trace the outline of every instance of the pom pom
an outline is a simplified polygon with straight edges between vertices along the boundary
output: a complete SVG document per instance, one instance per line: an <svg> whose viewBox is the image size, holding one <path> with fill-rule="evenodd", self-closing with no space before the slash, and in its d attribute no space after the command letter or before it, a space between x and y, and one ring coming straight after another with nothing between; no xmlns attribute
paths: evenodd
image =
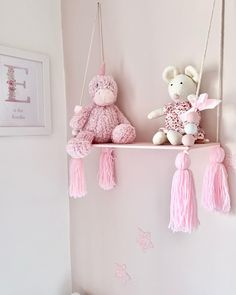
<svg viewBox="0 0 236 295"><path fill-rule="evenodd" d="M80 105L76 105L74 109L74 113L78 114L82 109L82 106Z"/></svg>
<svg viewBox="0 0 236 295"><path fill-rule="evenodd" d="M231 207L230 202L230 198L228 182L228 175L225 167L223 163L225 156L224 150L220 147L216 147L211 151L210 158L210 162L206 169L203 182L202 203L203 207L210 211L217 211L223 213L228 213Z"/></svg>
<svg viewBox="0 0 236 295"><path fill-rule="evenodd" d="M69 191L70 197L75 198L80 198L86 195L87 194L86 183L84 172L84 170L83 161L80 159L71 159L70 162L70 182Z"/></svg>
<svg viewBox="0 0 236 295"><path fill-rule="evenodd" d="M115 176L115 164L114 153L113 149L107 148L103 148L100 156L99 171L99 176L98 174L99 180L99 185L102 189L106 190L110 190L111 189L116 185Z"/></svg>
<svg viewBox="0 0 236 295"><path fill-rule="evenodd" d="M212 150L210 154L210 162L213 163L222 163L224 161L225 157L225 153L224 149L220 147L217 147L213 149Z"/></svg>
<svg viewBox="0 0 236 295"><path fill-rule="evenodd" d="M192 123L188 123L184 128L185 133L188 134L195 135L197 133L198 129L196 125L197 124Z"/></svg>
<svg viewBox="0 0 236 295"><path fill-rule="evenodd" d="M197 228L199 223L197 213L197 206L195 193L194 182L192 172L188 169L190 165L190 159L188 155L184 152L177 154L175 163L177 168L177 170L174 175L172 183L171 195L170 218L169 228L174 232L179 232L179 231L191 233L195 229Z"/></svg>
<svg viewBox="0 0 236 295"><path fill-rule="evenodd" d="M179 153L178 153L177 157L176 155L175 165L177 169L181 170L185 170L189 168L191 164L191 162L190 158L187 153L183 152Z"/></svg>
<svg viewBox="0 0 236 295"><path fill-rule="evenodd" d="M113 130L112 137L112 141L115 143L124 144L131 143L135 140L136 136L135 128L132 125L128 124L120 124Z"/></svg>

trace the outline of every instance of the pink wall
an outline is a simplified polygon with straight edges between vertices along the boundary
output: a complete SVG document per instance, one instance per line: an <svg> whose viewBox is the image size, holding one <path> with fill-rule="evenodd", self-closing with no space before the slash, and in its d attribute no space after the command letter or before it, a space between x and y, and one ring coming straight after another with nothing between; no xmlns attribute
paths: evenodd
<svg viewBox="0 0 236 295"><path fill-rule="evenodd" d="M85 199L76 201L72 200L70 204L71 216L71 244L73 287L86 295L129 295L134 294L197 295L202 294L235 295L234 277L236 237L236 221L234 215L224 216L206 213L199 205L199 217L202 225L197 232L191 235L181 234L172 234L167 228L169 215L170 185L174 167L173 163L176 153L166 151L117 150L117 164L118 186L111 192L104 192L97 186L98 149L94 151L85 161L88 181L89 193ZM173 64L182 68L188 64L199 66L204 44L211 4L210 0L191 1L187 0L171 1L103 0L105 52L109 72L113 74L117 81L120 89L119 104L137 127L139 140L149 141L160 122L151 122L146 119L146 114L155 107L160 106L168 101L167 89L161 78L162 70L166 65ZM78 103L93 17L95 13L96 1L88 0L63 0L62 4L63 18L64 48L66 72L68 116L71 116L74 105ZM236 85L234 79L234 56L236 44L234 37L236 22L235 17L236 5L234 0L228 0L226 10L225 91L222 126L222 140L233 155L235 152L236 125L235 112L236 106L235 101ZM208 54L203 86L212 96L216 96L219 49L219 13L217 10ZM199 203L203 172L209 155L200 151L194 151L192 155L192 168L195 176ZM154 248L146 253L141 252L137 243L138 226L152 233ZM115 263L123 263L127 265L128 271L132 279L125 285L114 277ZM215 114L209 111L204 117L204 124L211 139L215 137ZM89 71L89 79L96 73L99 63L98 47L95 45ZM234 199L236 188L233 184L236 171L231 167L230 172L232 195Z"/></svg>

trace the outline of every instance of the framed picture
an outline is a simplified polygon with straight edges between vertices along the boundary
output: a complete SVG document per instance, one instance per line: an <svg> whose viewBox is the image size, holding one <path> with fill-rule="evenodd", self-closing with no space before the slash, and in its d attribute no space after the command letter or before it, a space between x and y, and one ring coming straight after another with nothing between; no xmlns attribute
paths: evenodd
<svg viewBox="0 0 236 295"><path fill-rule="evenodd" d="M29 52L22 50L10 48L4 46L0 46L0 136L35 135L46 135L51 133L51 111L49 61L48 56L36 53Z"/></svg>

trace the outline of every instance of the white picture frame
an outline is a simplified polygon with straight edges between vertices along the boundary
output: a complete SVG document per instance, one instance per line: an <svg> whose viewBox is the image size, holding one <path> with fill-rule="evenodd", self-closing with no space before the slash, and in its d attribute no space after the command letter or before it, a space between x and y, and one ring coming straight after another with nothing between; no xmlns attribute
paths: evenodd
<svg viewBox="0 0 236 295"><path fill-rule="evenodd" d="M12 136L47 135L51 134L51 108L50 85L49 57L46 55L19 49L12 48L0 45L0 136Z"/></svg>

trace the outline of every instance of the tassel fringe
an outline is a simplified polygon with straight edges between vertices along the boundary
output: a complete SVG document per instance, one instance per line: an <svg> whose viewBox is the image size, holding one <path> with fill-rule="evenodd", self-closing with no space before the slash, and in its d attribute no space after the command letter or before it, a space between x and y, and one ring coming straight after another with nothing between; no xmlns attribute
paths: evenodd
<svg viewBox="0 0 236 295"><path fill-rule="evenodd" d="M230 198L228 182L228 175L225 167L223 163L225 157L225 153L222 147L217 147L212 150L210 157L210 163L206 169L203 181L202 204L204 208L210 211L217 211L223 213L228 213L231 207L230 202Z"/></svg>
<svg viewBox="0 0 236 295"><path fill-rule="evenodd" d="M175 172L172 183L171 196L170 215L170 219L169 228L174 232L185 232L190 233L198 227L199 223L197 212L197 203L195 193L194 181L193 177L192 172L188 169L190 165L190 159L187 153L183 152L177 155L175 164L178 170Z"/></svg>
<svg viewBox="0 0 236 295"><path fill-rule="evenodd" d="M75 199L78 198L84 197L87 193L86 185L86 181L85 177L84 170L83 160L79 158L72 158L70 161L70 182L69 191L70 197L75 198Z"/></svg>
<svg viewBox="0 0 236 295"><path fill-rule="evenodd" d="M114 153L113 149L109 148L103 148L100 156L99 171L98 177L99 181L99 185L102 189L107 190L109 190L115 187L116 183L115 178L115 162Z"/></svg>

